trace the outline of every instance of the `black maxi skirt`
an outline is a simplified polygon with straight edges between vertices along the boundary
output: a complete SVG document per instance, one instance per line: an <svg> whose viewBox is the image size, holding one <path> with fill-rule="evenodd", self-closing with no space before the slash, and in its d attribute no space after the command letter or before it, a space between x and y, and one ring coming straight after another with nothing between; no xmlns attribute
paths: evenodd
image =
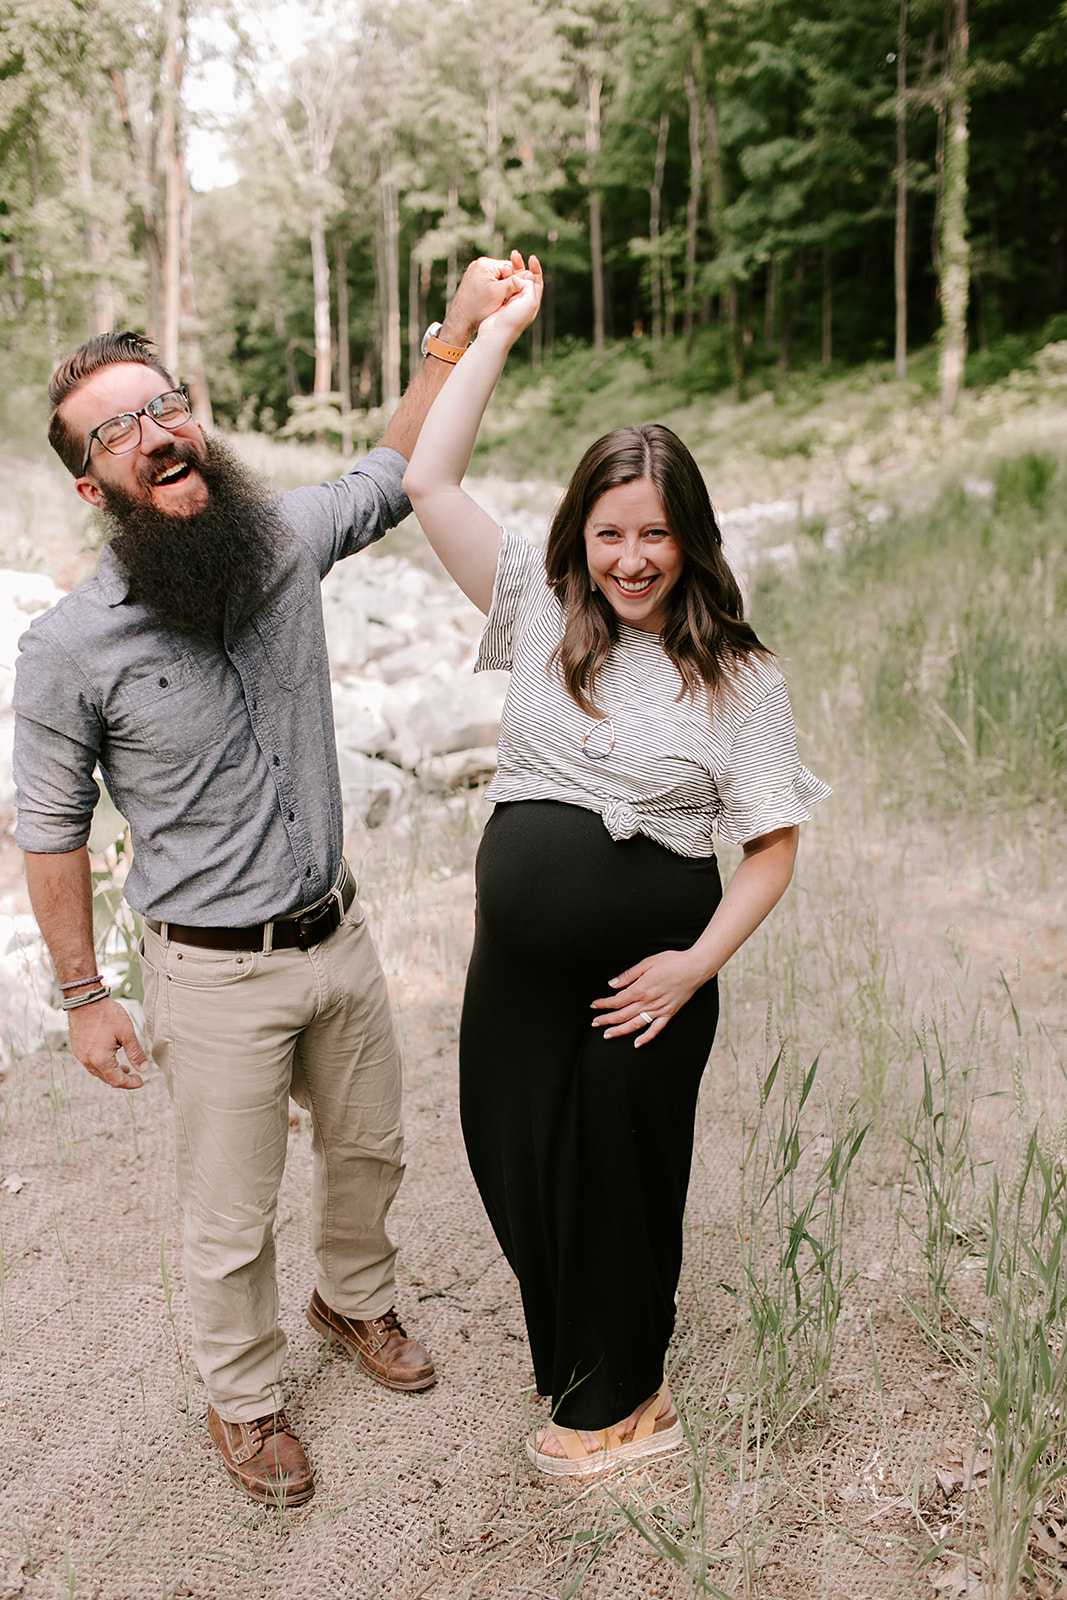
<svg viewBox="0 0 1067 1600"><path fill-rule="evenodd" d="M608 980L651 953L690 947L707 925L722 895L716 860L682 858L643 836L616 843L596 813L555 801L499 804L486 828L476 861L477 925L460 1026L460 1097L463 1132L473 1174L500 1246L519 1280L538 1390L553 1397L553 1419L573 1428L604 1428L624 1418L658 1389L673 1328L698 1087L712 1045L718 1014L717 983L704 985L653 1041L636 1051L631 1036L608 1040L592 1025L591 1001L611 994Z"/></svg>

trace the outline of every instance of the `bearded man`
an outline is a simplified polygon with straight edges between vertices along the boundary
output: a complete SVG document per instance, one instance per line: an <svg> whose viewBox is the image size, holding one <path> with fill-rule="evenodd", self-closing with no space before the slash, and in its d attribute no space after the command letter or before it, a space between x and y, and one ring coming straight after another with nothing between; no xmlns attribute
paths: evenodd
<svg viewBox="0 0 1067 1600"><path fill-rule="evenodd" d="M50 384L50 441L112 533L95 573L32 625L21 641L15 696L18 829L33 908L54 962L75 1056L107 1085L136 1090L146 1058L125 1009L110 997L95 960L88 840L99 771L131 830L134 852L125 897L143 917L142 963L150 1047L171 1095L195 1358L208 1392L208 1427L231 1477L258 1502L298 1504L314 1492L313 1470L283 1411L284 1334L278 1324L273 1227L286 1150L289 1095L310 1112L314 1155L312 1234L317 1273L307 1319L389 1389L421 1390L435 1382L430 1354L404 1331L394 1308L395 1254L385 1219L402 1177L401 1065L382 971L342 854L342 810L319 583L336 561L365 548L410 512L401 477L429 405L482 320L513 292L511 262L482 259L470 265L446 317L424 340L425 360L377 448L339 481L269 497L220 443L207 437L149 343L133 333L98 335L61 364Z"/></svg>

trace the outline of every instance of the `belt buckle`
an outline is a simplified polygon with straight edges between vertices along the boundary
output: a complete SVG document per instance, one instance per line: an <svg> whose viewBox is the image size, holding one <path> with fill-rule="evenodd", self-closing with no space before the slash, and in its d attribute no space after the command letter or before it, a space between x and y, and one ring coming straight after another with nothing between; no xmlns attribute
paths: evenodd
<svg viewBox="0 0 1067 1600"><path fill-rule="evenodd" d="M331 897L318 908L295 919L295 937L297 948L305 951L323 940L339 926L340 918L337 901Z"/></svg>

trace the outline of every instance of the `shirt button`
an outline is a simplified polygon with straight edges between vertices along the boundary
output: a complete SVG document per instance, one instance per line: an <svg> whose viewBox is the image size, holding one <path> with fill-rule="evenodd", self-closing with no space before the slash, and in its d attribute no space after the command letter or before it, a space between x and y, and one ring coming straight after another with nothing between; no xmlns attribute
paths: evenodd
<svg viewBox="0 0 1067 1600"><path fill-rule="evenodd" d="M273 760L273 765L277 766L280 765L280 758L278 755L274 755Z"/></svg>
<svg viewBox="0 0 1067 1600"><path fill-rule="evenodd" d="M305 872L305 877L311 877L313 869L309 866Z"/></svg>
<svg viewBox="0 0 1067 1600"><path fill-rule="evenodd" d="M160 677L158 681L160 687L164 688L168 687L169 681L166 677Z"/></svg>
<svg viewBox="0 0 1067 1600"><path fill-rule="evenodd" d="M295 821L295 813L291 811L287 814L287 820L291 823Z"/></svg>

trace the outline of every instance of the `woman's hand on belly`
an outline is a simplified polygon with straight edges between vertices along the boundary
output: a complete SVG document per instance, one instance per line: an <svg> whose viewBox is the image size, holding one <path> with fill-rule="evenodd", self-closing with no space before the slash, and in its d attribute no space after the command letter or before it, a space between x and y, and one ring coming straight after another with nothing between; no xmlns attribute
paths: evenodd
<svg viewBox="0 0 1067 1600"><path fill-rule="evenodd" d="M635 1048L651 1041L702 985L714 977L777 903L792 878L800 828L790 825L745 842L743 857L703 935L686 951L665 951L641 961L609 982L615 994L592 1002L592 1009L603 1014L595 1018L592 1026L605 1028L605 1038L637 1034Z"/></svg>
<svg viewBox="0 0 1067 1600"><path fill-rule="evenodd" d="M616 992L612 996L592 1001L592 1009L600 1014L593 1019L593 1027L605 1029L605 1038L640 1034L634 1039L635 1047L651 1041L711 976L698 945L683 951L663 951L644 959L610 981Z"/></svg>

